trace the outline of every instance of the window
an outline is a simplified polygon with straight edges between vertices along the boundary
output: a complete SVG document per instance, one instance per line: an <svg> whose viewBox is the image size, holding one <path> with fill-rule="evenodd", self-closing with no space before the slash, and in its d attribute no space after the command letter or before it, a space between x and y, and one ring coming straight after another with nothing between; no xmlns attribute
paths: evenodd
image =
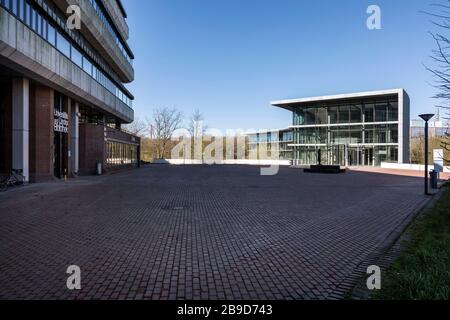
<svg viewBox="0 0 450 320"><path fill-rule="evenodd" d="M312 107L308 107L310 108L306 108L304 112L305 114L305 124L308 125L312 125L316 124L316 108Z"/></svg>
<svg viewBox="0 0 450 320"><path fill-rule="evenodd" d="M370 103L369 104L365 104L364 108L365 122L374 122L374 104Z"/></svg>
<svg viewBox="0 0 450 320"><path fill-rule="evenodd" d="M336 106L332 106L328 108L328 114L330 118L330 123L333 124L337 124L338 122L338 107Z"/></svg>
<svg viewBox="0 0 450 320"><path fill-rule="evenodd" d="M66 39L66 38L62 36L58 31L56 34L56 46L58 50L69 58L70 58L70 44Z"/></svg>
<svg viewBox="0 0 450 320"><path fill-rule="evenodd" d="M390 101L388 105L388 121L398 121L398 103L396 102Z"/></svg>
<svg viewBox="0 0 450 320"><path fill-rule="evenodd" d="M107 142L107 156L106 163L111 166L129 164L135 165L138 161L137 156L137 146L123 143L113 142Z"/></svg>
<svg viewBox="0 0 450 320"><path fill-rule="evenodd" d="M361 123L362 121L362 106L360 105L352 105L350 108L350 122L353 123Z"/></svg>
<svg viewBox="0 0 450 320"><path fill-rule="evenodd" d="M78 50L73 47L72 48L71 53L71 57L72 61L76 64L81 68L82 68L82 58L83 58L81 54Z"/></svg>
<svg viewBox="0 0 450 320"><path fill-rule="evenodd" d="M94 69L92 62L85 59L83 53L72 46L71 43L48 22L45 17L40 15L37 10L33 8L34 3L27 0L0 0L0 5L5 8L14 15L42 38L55 47L64 55L69 58L77 65L85 71L106 89L112 93L127 106L132 107L132 101L125 93L118 88L118 85L107 77L103 72L96 68ZM98 63L101 68L109 69L107 65L102 64L101 58L97 59L96 56L85 43L83 38L79 34L69 31L69 36L74 37L74 41L86 52L94 56L94 60ZM56 21L56 25L64 27L64 22L45 2L39 1L38 2L46 12Z"/></svg>
<svg viewBox="0 0 450 320"><path fill-rule="evenodd" d="M349 143L352 144L357 144L362 143L362 127L360 126L350 126L349 129L350 136L350 140Z"/></svg>
<svg viewBox="0 0 450 320"><path fill-rule="evenodd" d="M35 30L36 20L36 12L32 7L31 9L30 24L29 26L34 30Z"/></svg>
<svg viewBox="0 0 450 320"><path fill-rule="evenodd" d="M25 0L19 0L19 8L20 18L23 22L25 19Z"/></svg>
<svg viewBox="0 0 450 320"><path fill-rule="evenodd" d="M36 19L35 24L36 22L35 28L34 28L36 32L40 35L42 35L42 29L41 31L42 25L42 18L40 14L36 13Z"/></svg>
<svg viewBox="0 0 450 320"><path fill-rule="evenodd" d="M386 122L387 120L387 103L385 102L380 102L382 103L377 103L375 107L375 122Z"/></svg>
<svg viewBox="0 0 450 320"><path fill-rule="evenodd" d="M328 124L328 118L327 111L326 107L321 107L317 109L317 124L321 125L326 124Z"/></svg>
<svg viewBox="0 0 450 320"><path fill-rule="evenodd" d="M89 60L87 58L83 57L83 70L91 76L92 76L92 67L93 67Z"/></svg>
<svg viewBox="0 0 450 320"><path fill-rule="evenodd" d="M47 39L50 44L54 46L56 46L56 33L54 28L50 25L48 25Z"/></svg>
<svg viewBox="0 0 450 320"><path fill-rule="evenodd" d="M364 130L365 143L369 143L368 144L374 143L374 129L373 125L369 125L371 126L366 126Z"/></svg>
<svg viewBox="0 0 450 320"><path fill-rule="evenodd" d="M349 118L350 106L346 105L342 105L340 106L339 107L339 123L349 123Z"/></svg>
<svg viewBox="0 0 450 320"><path fill-rule="evenodd" d="M28 2L25 2L25 17L24 22L29 26L31 26L31 8Z"/></svg>

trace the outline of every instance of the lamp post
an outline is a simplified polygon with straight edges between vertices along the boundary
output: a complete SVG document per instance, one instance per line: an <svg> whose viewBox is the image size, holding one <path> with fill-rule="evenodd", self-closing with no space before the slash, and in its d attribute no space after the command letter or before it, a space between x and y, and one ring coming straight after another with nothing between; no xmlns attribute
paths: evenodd
<svg viewBox="0 0 450 320"><path fill-rule="evenodd" d="M425 195L429 195L428 190L428 148L429 150L428 143L428 133L429 129L428 122L430 119L434 117L434 114L423 114L419 116L425 121L425 174L424 178L425 178L424 184L425 188Z"/></svg>

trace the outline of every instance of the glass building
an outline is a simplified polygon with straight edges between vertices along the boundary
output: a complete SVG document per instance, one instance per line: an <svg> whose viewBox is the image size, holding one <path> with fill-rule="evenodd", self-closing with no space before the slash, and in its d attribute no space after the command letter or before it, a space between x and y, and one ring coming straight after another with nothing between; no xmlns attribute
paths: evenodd
<svg viewBox="0 0 450 320"><path fill-rule="evenodd" d="M293 132L291 128L285 128L287 129L275 130L264 130L256 132L250 132L246 134L247 138L247 148L251 157L261 160L293 160L293 148L290 146L293 142Z"/></svg>
<svg viewBox="0 0 450 320"><path fill-rule="evenodd" d="M389 162L404 163L409 162L409 97L403 89L388 90L339 95L286 100L272 102L272 105L289 110L293 115L293 122L292 128L293 143L288 146L293 147L293 160L295 165L310 165L319 163L319 155L321 164L348 166L380 166L382 162Z"/></svg>

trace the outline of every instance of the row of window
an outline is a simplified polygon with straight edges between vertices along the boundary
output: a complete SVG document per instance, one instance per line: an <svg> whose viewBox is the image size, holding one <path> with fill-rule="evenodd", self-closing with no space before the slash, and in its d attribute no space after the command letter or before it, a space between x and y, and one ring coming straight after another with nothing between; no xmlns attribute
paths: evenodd
<svg viewBox="0 0 450 320"><path fill-rule="evenodd" d="M326 106L314 106L297 108L293 113L293 121L294 125L320 125L327 124L375 122L398 121L398 103L393 101L380 101L382 102L370 103L349 104Z"/></svg>
<svg viewBox="0 0 450 320"><path fill-rule="evenodd" d="M255 144L261 142L265 143L265 142L269 143L282 142L288 142L293 140L293 135L292 131L285 131L287 132L283 132L281 136L281 140L280 140L278 132L269 132L265 133L253 134L249 135L249 142Z"/></svg>
<svg viewBox="0 0 450 320"><path fill-rule="evenodd" d="M107 17L107 15L104 11L103 7L102 6L98 4L97 0L90 0L90 2L101 21L102 21L107 29L111 34L114 38L117 45L127 61L132 65L133 64L133 60L128 53L128 52L125 47L122 43L121 39L115 30Z"/></svg>
<svg viewBox="0 0 450 320"><path fill-rule="evenodd" d="M48 22L46 18L41 15L35 8L31 6L28 0L0 0L0 5L13 14L26 25L54 47L68 58L123 102L130 107L132 107L132 100L120 89L100 70L84 55L71 44L64 35L57 30L54 25ZM46 7L45 3L42 4Z"/></svg>
<svg viewBox="0 0 450 320"><path fill-rule="evenodd" d="M373 144L394 143L398 143L398 129L397 125L367 125L363 128L362 126L354 126L330 127L329 129L325 127L312 128L296 129L294 132L294 144L319 144L336 145L359 144Z"/></svg>
<svg viewBox="0 0 450 320"><path fill-rule="evenodd" d="M134 165L138 163L138 150L136 145L132 145L123 143L115 142L107 142L107 156L106 163L108 166L127 165Z"/></svg>
<svg viewBox="0 0 450 320"><path fill-rule="evenodd" d="M398 162L398 147L394 146L380 146L361 148L350 148L346 150L343 146L328 147L330 148L314 146L316 147L296 147L293 153L294 158L296 163L300 165L313 165L318 163L319 149L321 156L321 163L331 165L339 165L343 166L347 164L351 166L380 166L382 162L390 162L394 163Z"/></svg>

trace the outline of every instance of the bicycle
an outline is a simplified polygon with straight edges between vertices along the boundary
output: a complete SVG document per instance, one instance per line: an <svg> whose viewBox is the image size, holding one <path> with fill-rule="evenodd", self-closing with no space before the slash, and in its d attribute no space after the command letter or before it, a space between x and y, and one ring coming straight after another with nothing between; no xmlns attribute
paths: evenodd
<svg viewBox="0 0 450 320"><path fill-rule="evenodd" d="M0 192L2 192L6 191L9 187L20 186L25 184L25 178L22 174L23 171L21 170L16 169L12 169L11 173L0 181Z"/></svg>

